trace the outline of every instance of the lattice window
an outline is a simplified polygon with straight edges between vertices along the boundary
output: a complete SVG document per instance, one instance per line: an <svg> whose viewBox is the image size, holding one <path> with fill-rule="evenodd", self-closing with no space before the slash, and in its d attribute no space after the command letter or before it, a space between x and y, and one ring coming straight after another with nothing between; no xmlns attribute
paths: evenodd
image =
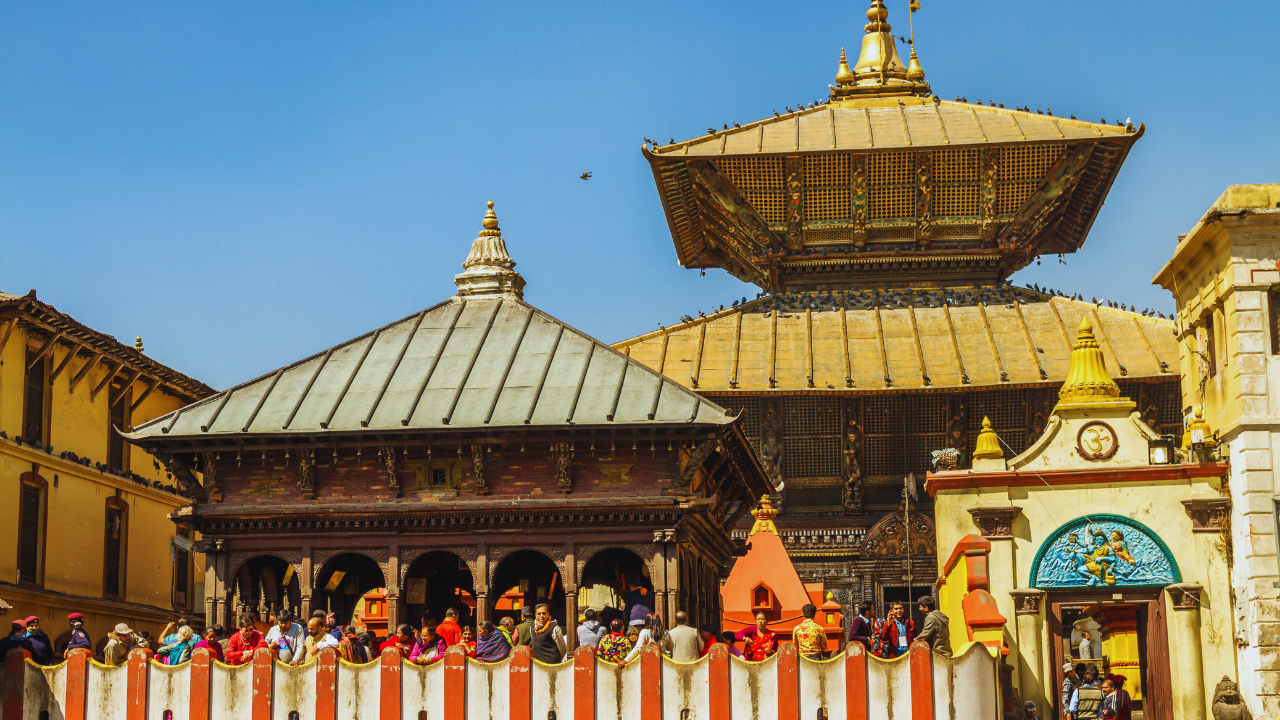
<svg viewBox="0 0 1280 720"><path fill-rule="evenodd" d="M810 487L796 487L788 486L785 493L785 507L787 513L806 510L831 510L841 508L843 500L843 488L841 484Z"/></svg>
<svg viewBox="0 0 1280 720"><path fill-rule="evenodd" d="M804 240L806 244L839 244L843 243L847 244L852 242L852 230L806 230L804 234Z"/></svg>
<svg viewBox="0 0 1280 720"><path fill-rule="evenodd" d="M783 185L783 161L781 157L737 157L715 160L715 166L729 178L739 190L780 189Z"/></svg>
<svg viewBox="0 0 1280 720"><path fill-rule="evenodd" d="M966 216L975 217L980 215L980 185L958 185L956 186L935 186L931 211L934 217L951 217Z"/></svg>
<svg viewBox="0 0 1280 720"><path fill-rule="evenodd" d="M787 437L786 442L786 449L783 460L784 474L790 478L839 477L841 473L841 442L839 437L821 438L795 438Z"/></svg>
<svg viewBox="0 0 1280 720"><path fill-rule="evenodd" d="M915 229L913 225L906 227L878 228L868 228L868 236L870 240L883 240L914 239L915 235Z"/></svg>
<svg viewBox="0 0 1280 720"><path fill-rule="evenodd" d="M784 194L780 191L771 191L749 190L742 193L751 206L755 209L766 222L773 223L781 223L785 221L784 204Z"/></svg>
<svg viewBox="0 0 1280 720"><path fill-rule="evenodd" d="M850 182L849 160L847 155L841 154L823 154L804 157L805 183L807 187L815 187L848 186Z"/></svg>
<svg viewBox="0 0 1280 720"><path fill-rule="evenodd" d="M871 219L915 217L915 155L911 153L887 153L868 156L869 215Z"/></svg>
<svg viewBox="0 0 1280 720"><path fill-rule="evenodd" d="M838 435L840 431L839 405L835 398L794 396L784 399L784 432L786 437Z"/></svg>
<svg viewBox="0 0 1280 720"><path fill-rule="evenodd" d="M804 219L809 220L833 220L848 219L852 213L851 209L850 192L847 187L834 187L822 188L806 187L804 194Z"/></svg>
<svg viewBox="0 0 1280 720"><path fill-rule="evenodd" d="M933 153L933 175L935 183L940 184L981 183L981 176L980 157L977 150L948 150Z"/></svg>
<svg viewBox="0 0 1280 720"><path fill-rule="evenodd" d="M975 238L979 236L980 232L980 227L976 225L934 225L931 235L935 238Z"/></svg>
<svg viewBox="0 0 1280 720"><path fill-rule="evenodd" d="M1006 147L1000 149L999 170L997 182L999 186L996 205L996 213L1004 215L1014 214L1023 205L1040 184L1049 168L1063 153L1065 146L1060 144L1049 145Z"/></svg>

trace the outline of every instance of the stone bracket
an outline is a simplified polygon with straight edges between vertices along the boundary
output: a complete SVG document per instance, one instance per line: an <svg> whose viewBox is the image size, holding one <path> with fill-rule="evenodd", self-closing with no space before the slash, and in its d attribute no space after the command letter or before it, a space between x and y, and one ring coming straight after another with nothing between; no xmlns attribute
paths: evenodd
<svg viewBox="0 0 1280 720"><path fill-rule="evenodd" d="M988 540L1005 539L1012 539L1012 522L1021 512L1021 508L1014 506L979 506L967 509L980 529L982 537Z"/></svg>
<svg viewBox="0 0 1280 720"><path fill-rule="evenodd" d="M1229 516L1232 504L1230 498L1224 497L1209 497L1207 498L1195 498L1181 501L1192 522L1192 531L1196 533L1217 533L1222 531L1224 522Z"/></svg>
<svg viewBox="0 0 1280 720"><path fill-rule="evenodd" d="M1046 594L1043 590L1031 589L1019 589L1010 591L1010 595L1014 598L1016 615L1038 615L1043 600Z"/></svg>

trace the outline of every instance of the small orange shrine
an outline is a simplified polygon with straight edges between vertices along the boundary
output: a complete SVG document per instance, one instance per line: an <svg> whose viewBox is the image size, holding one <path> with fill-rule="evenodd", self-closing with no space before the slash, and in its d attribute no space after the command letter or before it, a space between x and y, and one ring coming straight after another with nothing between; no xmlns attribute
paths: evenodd
<svg viewBox="0 0 1280 720"><path fill-rule="evenodd" d="M772 505L770 496L765 495L752 513L756 519L747 539L747 553L736 561L729 576L721 588L723 630L734 632L755 625L755 615L762 611L768 619L768 628L785 640L791 639L793 629L803 620L802 606L811 603L819 609L814 619L826 630L829 651L841 648L843 617L840 605L825 593L824 582L803 583L795 569L779 535L773 519L779 512Z"/></svg>

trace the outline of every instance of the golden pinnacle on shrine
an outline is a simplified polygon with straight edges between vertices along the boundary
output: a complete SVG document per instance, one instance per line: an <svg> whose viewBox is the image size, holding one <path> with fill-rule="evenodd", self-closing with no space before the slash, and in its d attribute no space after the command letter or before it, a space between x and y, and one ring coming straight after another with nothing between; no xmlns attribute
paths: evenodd
<svg viewBox="0 0 1280 720"><path fill-rule="evenodd" d="M840 58L837 73L835 77L835 82L839 85L843 86L852 84L855 78L848 64L845 50L842 46L840 53Z"/></svg>

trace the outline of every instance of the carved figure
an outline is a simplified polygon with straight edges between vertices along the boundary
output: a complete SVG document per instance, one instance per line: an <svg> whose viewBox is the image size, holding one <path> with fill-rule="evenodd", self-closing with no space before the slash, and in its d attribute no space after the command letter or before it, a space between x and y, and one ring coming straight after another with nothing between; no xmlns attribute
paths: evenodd
<svg viewBox="0 0 1280 720"><path fill-rule="evenodd" d="M552 445L553 460L555 464L557 488L566 493L572 491L572 480L571 465L573 452L571 443L559 442Z"/></svg>
<svg viewBox="0 0 1280 720"><path fill-rule="evenodd" d="M299 453L299 469L300 485L304 499L314 499L314 471L315 459L313 450L301 450Z"/></svg>
<svg viewBox="0 0 1280 720"><path fill-rule="evenodd" d="M782 482L782 459L784 450L781 434L782 422L776 403L766 403L762 420L762 437L761 458L762 464L766 473L776 486Z"/></svg>
<svg viewBox="0 0 1280 720"><path fill-rule="evenodd" d="M476 444L472 444L472 464L473 472L478 494L487 494L488 491L487 484L484 474L484 449L482 445Z"/></svg>
<svg viewBox="0 0 1280 720"><path fill-rule="evenodd" d="M396 456L394 448L389 446L380 448L380 453L384 462L388 486L394 496L398 497L400 494L400 486L398 476L396 472Z"/></svg>
<svg viewBox="0 0 1280 720"><path fill-rule="evenodd" d="M1087 579L1087 586L1096 586L1100 584L1115 585L1117 573L1116 567L1117 559L1112 553L1111 547L1108 543L1106 534L1095 526L1089 526L1092 545L1081 543L1075 532L1068 535L1068 549L1080 558L1081 564L1077 566L1076 572Z"/></svg>
<svg viewBox="0 0 1280 720"><path fill-rule="evenodd" d="M719 441L715 439L709 439L702 442L693 447L688 454L682 456L682 462L679 487L683 488L688 486L692 481L697 471L719 446Z"/></svg>
<svg viewBox="0 0 1280 720"><path fill-rule="evenodd" d="M956 449L959 454L958 465L962 465L968 460L968 412L966 402L961 398L955 398L950 401L949 417L945 428L947 445L952 448Z"/></svg>
<svg viewBox="0 0 1280 720"><path fill-rule="evenodd" d="M1251 713L1241 697L1237 684L1225 675L1216 685L1211 707L1215 720L1253 720Z"/></svg>
<svg viewBox="0 0 1280 720"><path fill-rule="evenodd" d="M999 148L989 148L983 152L983 169L981 195L981 215L982 221L980 233L981 242L989 244L995 239L995 224L996 220L995 203L997 196L997 188Z"/></svg>
<svg viewBox="0 0 1280 720"><path fill-rule="evenodd" d="M858 249L863 249L866 244L866 224L867 192L865 162L865 155L855 155L853 159L852 178L852 203L853 234L854 246Z"/></svg>
<svg viewBox="0 0 1280 720"><path fill-rule="evenodd" d="M223 494L219 484L219 478L217 472L217 465L216 454L212 452L206 452L202 454L201 471L203 476L204 486L210 500L217 502L221 502L223 498Z"/></svg>
<svg viewBox="0 0 1280 720"><path fill-rule="evenodd" d="M1113 553L1130 564L1136 564L1136 560L1132 554L1122 532L1118 530L1113 530L1110 534L1110 541L1109 545Z"/></svg>
<svg viewBox="0 0 1280 720"><path fill-rule="evenodd" d="M917 171L916 217L917 221L916 234L916 241L918 246L926 248L930 245L932 227L931 214L932 183L930 153L920 153Z"/></svg>
<svg viewBox="0 0 1280 720"><path fill-rule="evenodd" d="M861 464L864 432L860 419L861 411L861 403L852 399L846 406L843 450L845 481L842 496L844 506L850 510L861 511L863 504L863 472Z"/></svg>

